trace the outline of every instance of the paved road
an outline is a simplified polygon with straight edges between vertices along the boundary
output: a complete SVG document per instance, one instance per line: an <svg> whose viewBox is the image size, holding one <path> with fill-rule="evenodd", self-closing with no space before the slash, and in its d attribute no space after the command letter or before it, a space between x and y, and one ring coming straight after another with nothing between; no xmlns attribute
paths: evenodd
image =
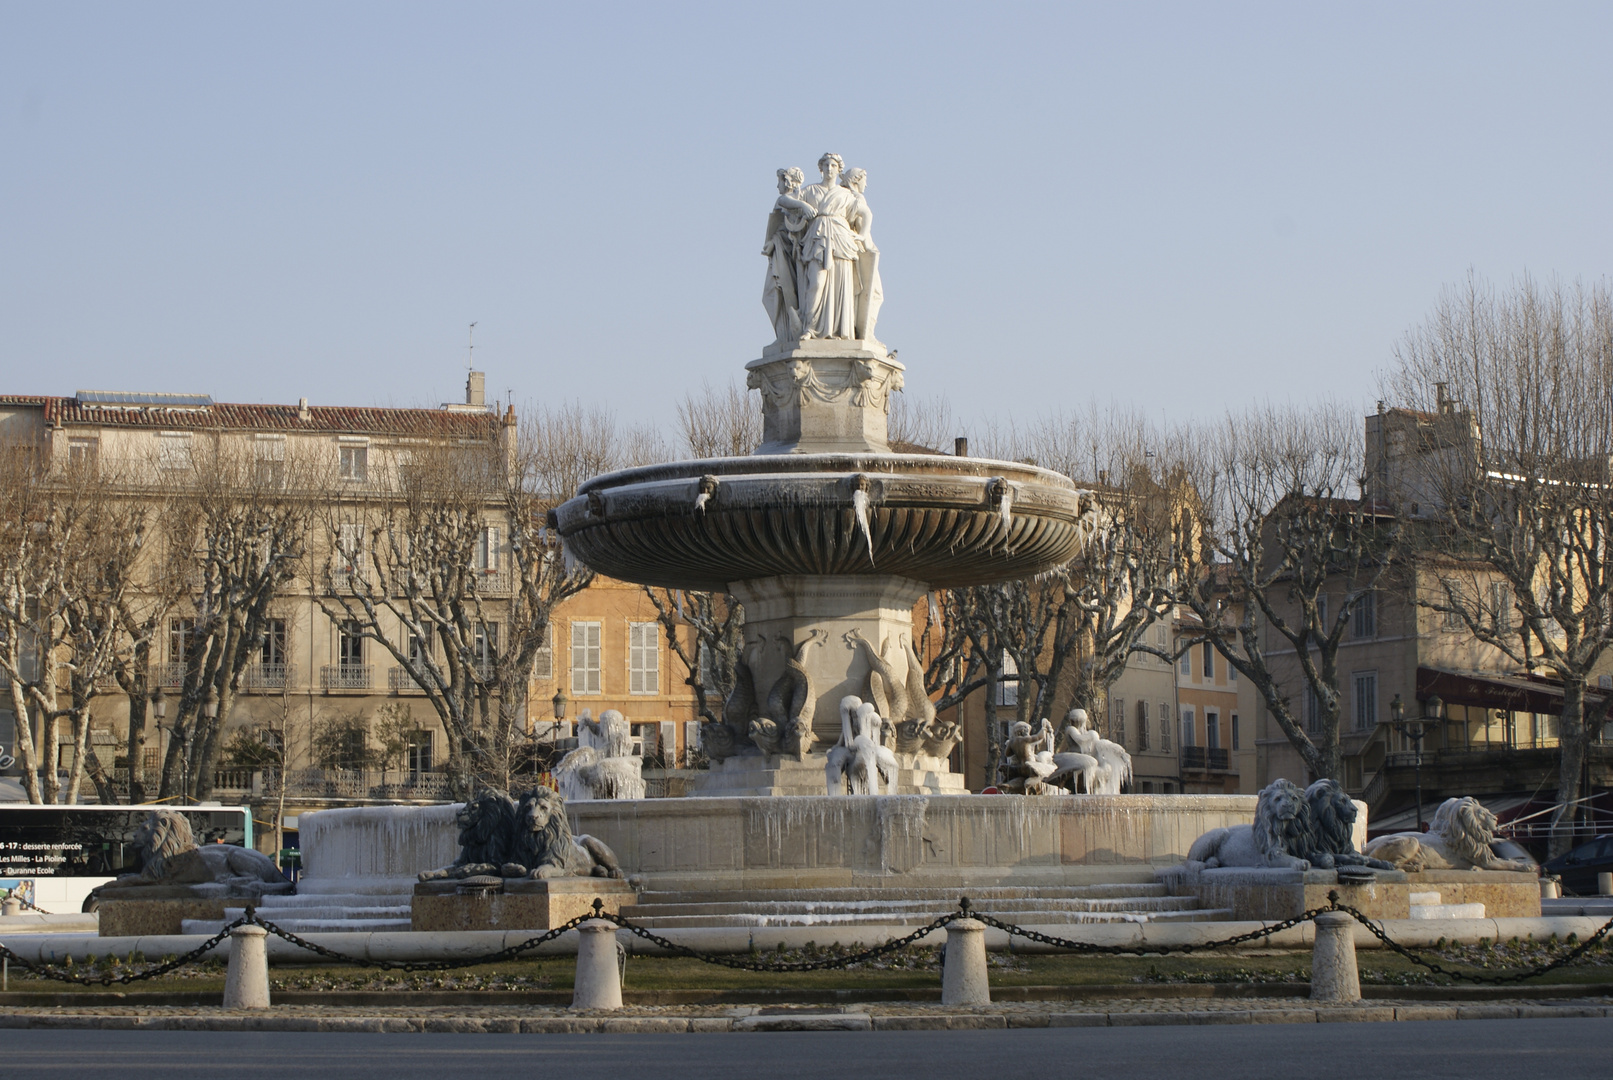
<svg viewBox="0 0 1613 1080"><path fill-rule="evenodd" d="M1380 1077L1464 1080L1548 1076L1555 1080L1608 1077L1613 1069L1613 1019L1528 1020L1088 1029L1023 1029L965 1032L793 1033L643 1035L520 1035L136 1032L8 1030L0 1033L0 1056L8 1076L38 1078L103 1076L134 1080L224 1076L232 1080L296 1077L408 1080L468 1076L552 1076L572 1080L679 1077L748 1080L771 1074L795 1080L921 1077L932 1080L1014 1074L1114 1078L1171 1077L1371 1080Z"/></svg>

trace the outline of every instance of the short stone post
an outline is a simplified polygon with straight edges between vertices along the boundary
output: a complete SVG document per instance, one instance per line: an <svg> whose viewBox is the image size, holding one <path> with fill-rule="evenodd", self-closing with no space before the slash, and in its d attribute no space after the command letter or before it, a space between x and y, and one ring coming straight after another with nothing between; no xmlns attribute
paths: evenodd
<svg viewBox="0 0 1613 1080"><path fill-rule="evenodd" d="M577 926L579 938L572 1009L620 1009L623 1003L614 924L602 919L591 919Z"/></svg>
<svg viewBox="0 0 1613 1080"><path fill-rule="evenodd" d="M266 944L267 931L260 926L248 924L234 928L230 933L231 953L228 963L222 1007L229 1009L265 1009L271 1007Z"/></svg>
<svg viewBox="0 0 1613 1080"><path fill-rule="evenodd" d="M1560 887L1557 879L1550 877L1541 877L1540 882L1541 900L1551 900L1560 898Z"/></svg>
<svg viewBox="0 0 1613 1080"><path fill-rule="evenodd" d="M0 901L0 915L7 916L17 916L22 914L22 908L20 900L12 896L8 896L2 901Z"/></svg>
<svg viewBox="0 0 1613 1080"><path fill-rule="evenodd" d="M1316 934L1313 953L1310 999L1314 1001L1345 1003L1362 999L1353 933L1355 917L1343 912L1323 912L1315 918Z"/></svg>
<svg viewBox="0 0 1613 1080"><path fill-rule="evenodd" d="M1605 896L1613 895L1613 873L1607 872L1598 873L1598 895Z"/></svg>
<svg viewBox="0 0 1613 1080"><path fill-rule="evenodd" d="M971 918L961 918L946 926L947 938L945 945L942 993L942 1003L946 1005L984 1005L990 1003L990 998L984 935L986 924Z"/></svg>

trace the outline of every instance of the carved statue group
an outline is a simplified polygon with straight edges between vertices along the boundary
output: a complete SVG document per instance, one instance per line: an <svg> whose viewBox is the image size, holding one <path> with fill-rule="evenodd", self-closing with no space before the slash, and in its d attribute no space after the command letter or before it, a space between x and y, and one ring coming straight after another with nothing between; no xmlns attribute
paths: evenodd
<svg viewBox="0 0 1613 1080"><path fill-rule="evenodd" d="M1003 789L1008 792L1031 795L1046 794L1065 788L1074 794L1078 789L1090 794L1120 794L1133 775L1130 754L1119 744L1102 738L1091 728L1086 711L1075 707L1067 713L1055 747L1055 735L1051 722L1045 718L1036 730L1027 721L1018 721L1012 726L1005 756Z"/></svg>
<svg viewBox="0 0 1613 1080"><path fill-rule="evenodd" d="M801 168L778 169L778 197L770 214L762 253L768 262L762 298L779 343L811 338L875 340L875 327L883 296L878 269L879 251L871 236L872 214L865 196L867 173L861 169L846 170L841 156L828 152L818 160L821 182L807 185Z"/></svg>
<svg viewBox="0 0 1613 1080"><path fill-rule="evenodd" d="M578 748L569 752L555 768L556 783L563 797L568 800L607 799L640 799L645 797L646 787L642 772L643 758L632 753L631 725L619 710L605 710L597 722L593 721L591 711L584 709L578 720Z"/></svg>
<svg viewBox="0 0 1613 1080"><path fill-rule="evenodd" d="M845 647L863 653L869 666L866 700L851 694L840 702L840 738L826 751L827 786L830 793L874 794L892 789L899 754L946 759L962 737L958 723L939 718L924 686L923 669L910 641L885 639L879 651L855 629L844 635ZM818 699L807 660L810 650L827 646L827 633L814 628L798 646L781 633L772 644L784 654L783 672L765 692L758 687L757 674L768 641L759 637L748 644L736 664L735 687L724 705L723 720L701 724L702 749L715 761L742 755L787 756L804 762L817 741L811 726Z"/></svg>

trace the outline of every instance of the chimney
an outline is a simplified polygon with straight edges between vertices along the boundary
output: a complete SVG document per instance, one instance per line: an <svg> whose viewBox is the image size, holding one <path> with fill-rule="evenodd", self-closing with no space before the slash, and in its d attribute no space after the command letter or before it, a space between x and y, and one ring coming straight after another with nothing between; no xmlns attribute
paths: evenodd
<svg viewBox="0 0 1613 1080"><path fill-rule="evenodd" d="M964 457L968 457L968 439L965 437L959 437L955 439L955 456Z"/></svg>
<svg viewBox="0 0 1613 1080"><path fill-rule="evenodd" d="M466 386L466 405L476 407L485 407L485 373L477 371L469 371Z"/></svg>
<svg viewBox="0 0 1613 1080"><path fill-rule="evenodd" d="M298 414L299 420L305 422L309 420L311 416L308 399L306 396L299 399Z"/></svg>

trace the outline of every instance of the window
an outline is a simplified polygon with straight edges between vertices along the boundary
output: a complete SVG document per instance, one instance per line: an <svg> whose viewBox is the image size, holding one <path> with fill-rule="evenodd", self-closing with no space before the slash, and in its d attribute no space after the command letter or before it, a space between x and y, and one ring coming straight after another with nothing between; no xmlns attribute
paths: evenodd
<svg viewBox="0 0 1613 1080"><path fill-rule="evenodd" d="M1155 641L1157 647L1164 648L1167 644L1167 628L1162 624L1155 627Z"/></svg>
<svg viewBox="0 0 1613 1080"><path fill-rule="evenodd" d="M1457 611L1453 610L1443 611L1442 625L1442 629L1446 631L1459 631L1463 629L1465 624L1461 614Z"/></svg>
<svg viewBox="0 0 1613 1080"><path fill-rule="evenodd" d="M1211 643L1205 642L1202 646L1202 665L1203 677L1206 682L1212 681L1214 674L1214 650Z"/></svg>
<svg viewBox="0 0 1613 1080"><path fill-rule="evenodd" d="M499 652L500 624L496 622L486 622L477 626L473 639L474 661L478 668L485 671L497 663Z"/></svg>
<svg viewBox="0 0 1613 1080"><path fill-rule="evenodd" d="M195 620L190 618L174 618L169 620L169 629L168 658L170 663L181 664L186 661L191 637L194 631Z"/></svg>
<svg viewBox="0 0 1613 1080"><path fill-rule="evenodd" d="M1017 664L1012 657L1005 654L1003 656L1002 673L997 688L997 706L1017 707L1020 688L1019 684Z"/></svg>
<svg viewBox="0 0 1613 1080"><path fill-rule="evenodd" d="M1219 749L1221 745L1221 736L1218 711L1206 710L1205 715L1206 745L1210 748Z"/></svg>
<svg viewBox="0 0 1613 1080"><path fill-rule="evenodd" d="M255 480L260 486L278 488L284 484L286 439L281 435L267 435L259 434L254 438L254 472Z"/></svg>
<svg viewBox="0 0 1613 1080"><path fill-rule="evenodd" d="M1181 675L1187 676L1191 676L1191 655L1189 651L1184 651L1179 658L1179 671Z"/></svg>
<svg viewBox="0 0 1613 1080"><path fill-rule="evenodd" d="M143 771L149 776L160 768L159 751L156 747L146 747L142 749L141 758Z"/></svg>
<svg viewBox="0 0 1613 1080"><path fill-rule="evenodd" d="M161 432L158 439L159 469L165 472L179 472L191 470L192 465L192 446L190 432Z"/></svg>
<svg viewBox="0 0 1613 1080"><path fill-rule="evenodd" d="M1123 747L1125 743L1125 700L1118 697L1113 700L1111 738Z"/></svg>
<svg viewBox="0 0 1613 1080"><path fill-rule="evenodd" d="M1181 715L1181 747L1191 747L1195 745L1195 713L1193 707L1183 707Z"/></svg>
<svg viewBox="0 0 1613 1080"><path fill-rule="evenodd" d="M368 445L359 443L345 443L339 446L339 476L344 481L359 483L367 481L367 463Z"/></svg>
<svg viewBox="0 0 1613 1080"><path fill-rule="evenodd" d="M1377 671L1355 672L1353 676L1354 702L1354 725L1356 731L1370 731L1377 725Z"/></svg>
<svg viewBox="0 0 1613 1080"><path fill-rule="evenodd" d="M655 694L659 692L659 623L653 622L629 623L629 694Z"/></svg>
<svg viewBox="0 0 1613 1080"><path fill-rule="evenodd" d="M96 471L98 460L99 439L95 438L68 438L69 465L74 471L92 473Z"/></svg>
<svg viewBox="0 0 1613 1080"><path fill-rule="evenodd" d="M405 629L406 639L406 653L411 663L423 665L435 656L435 625L422 622L419 635L407 628Z"/></svg>
<svg viewBox="0 0 1613 1080"><path fill-rule="evenodd" d="M1314 687L1307 687L1305 701L1305 721L1307 730L1311 732L1319 732L1321 725L1321 706L1319 697Z"/></svg>
<svg viewBox="0 0 1613 1080"><path fill-rule="evenodd" d="M351 574L359 572L363 549L363 535L362 526L357 523L341 523L337 547L338 558L336 570L340 573Z"/></svg>
<svg viewBox="0 0 1613 1080"><path fill-rule="evenodd" d="M1238 679L1238 672L1235 666L1229 661L1227 665L1227 680L1229 684L1235 684Z"/></svg>
<svg viewBox="0 0 1613 1080"><path fill-rule="evenodd" d="M499 552L500 530L495 525L483 529L478 538L474 558L474 568L481 572L491 574L499 570Z"/></svg>
<svg viewBox="0 0 1613 1080"><path fill-rule="evenodd" d="M571 679L573 695L597 695L601 693L601 622L572 622L571 627Z"/></svg>
<svg viewBox="0 0 1613 1080"><path fill-rule="evenodd" d="M338 627L338 665L343 668L361 667L364 663L364 639L360 623L355 620L345 620Z"/></svg>
<svg viewBox="0 0 1613 1080"><path fill-rule="evenodd" d="M1150 737L1150 714L1149 704L1145 701L1138 701L1137 747L1138 751L1145 751L1149 749Z"/></svg>
<svg viewBox="0 0 1613 1080"><path fill-rule="evenodd" d="M553 679L553 642L552 637L553 629L552 624L545 623L542 628L542 645L535 653L532 678L546 681Z"/></svg>
<svg viewBox="0 0 1613 1080"><path fill-rule="evenodd" d="M1231 749L1237 752L1240 748L1240 719L1238 714L1231 714L1230 721Z"/></svg>
<svg viewBox="0 0 1613 1080"><path fill-rule="evenodd" d="M1511 630L1512 620L1512 597L1510 588L1502 583L1491 583L1491 601L1494 612L1494 620L1496 631L1505 632Z"/></svg>
<svg viewBox="0 0 1613 1080"><path fill-rule="evenodd" d="M260 662L265 667L282 667L286 662L286 625L284 619L276 618L265 619L265 630Z"/></svg>
<svg viewBox="0 0 1613 1080"><path fill-rule="evenodd" d="M429 772L432 767L432 732L424 730L416 730L409 735L406 747L407 767L408 771L413 774Z"/></svg>
<svg viewBox="0 0 1613 1080"><path fill-rule="evenodd" d="M1370 590L1361 594L1353 611L1352 624L1352 634L1355 639L1368 639L1376 636L1376 593Z"/></svg>
<svg viewBox="0 0 1613 1080"><path fill-rule="evenodd" d="M1158 717L1160 741L1160 750L1168 753L1171 749L1171 731L1170 724L1171 710L1167 703L1160 701L1158 709Z"/></svg>
<svg viewBox="0 0 1613 1080"><path fill-rule="evenodd" d="M1316 604L1318 621L1316 629L1317 636L1326 637L1329 632L1328 607L1328 596L1324 594L1318 594Z"/></svg>

